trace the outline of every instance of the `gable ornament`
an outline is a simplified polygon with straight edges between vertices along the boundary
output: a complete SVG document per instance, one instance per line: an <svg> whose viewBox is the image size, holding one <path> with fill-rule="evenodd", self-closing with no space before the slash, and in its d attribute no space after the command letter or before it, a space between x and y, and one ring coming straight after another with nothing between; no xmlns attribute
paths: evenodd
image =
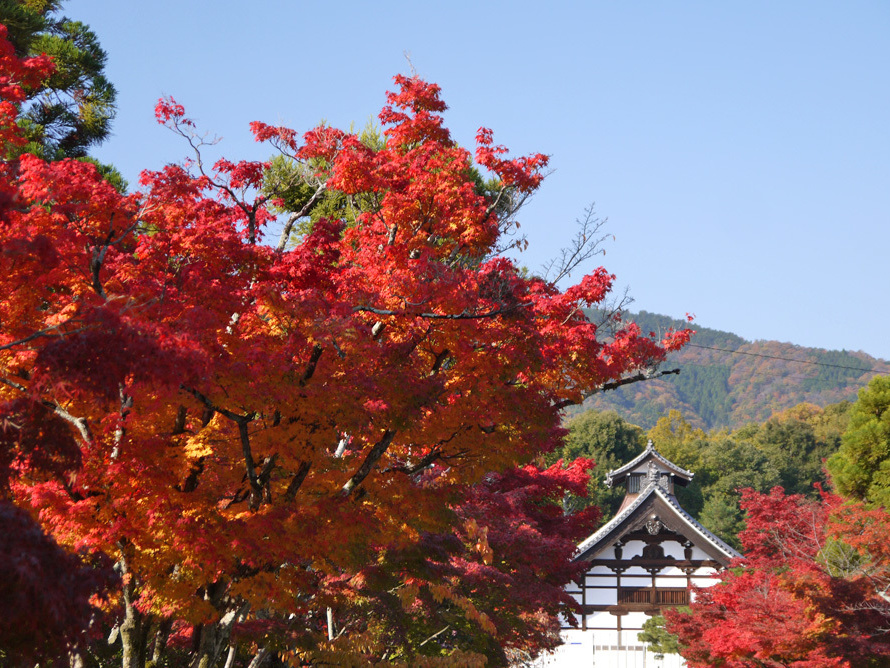
<svg viewBox="0 0 890 668"><path fill-rule="evenodd" d="M665 525L661 522L657 515L652 514L645 524L645 528L650 535L656 535L661 532Z"/></svg>

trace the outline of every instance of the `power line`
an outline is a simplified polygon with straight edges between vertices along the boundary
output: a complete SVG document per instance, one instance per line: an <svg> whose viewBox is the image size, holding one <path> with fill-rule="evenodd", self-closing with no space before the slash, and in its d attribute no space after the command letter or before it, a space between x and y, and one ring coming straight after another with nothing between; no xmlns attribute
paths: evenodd
<svg viewBox="0 0 890 668"><path fill-rule="evenodd" d="M779 360L819 366L836 368L864 372L881 372L880 370L873 368L852 367L843 365L820 362L775 356L743 351L726 349L708 346L692 343L687 343L688 346L733 354L753 356L762 358Z"/></svg>

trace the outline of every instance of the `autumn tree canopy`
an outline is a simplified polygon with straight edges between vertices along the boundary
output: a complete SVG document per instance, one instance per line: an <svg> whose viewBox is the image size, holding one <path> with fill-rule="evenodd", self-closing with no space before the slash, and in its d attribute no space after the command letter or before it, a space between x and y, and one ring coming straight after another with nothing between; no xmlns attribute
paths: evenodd
<svg viewBox="0 0 890 668"><path fill-rule="evenodd" d="M709 588L698 589L690 609L666 611L667 629L678 636L680 651L692 668L720 665L729 668L878 668L890 661L890 637L887 632L890 615L890 553L887 548L886 533L890 517L885 509L868 509L860 503L850 504L834 494L824 493L819 499L787 494L779 486L766 495L746 489L742 503L747 515L747 527L740 535L745 558L721 575L721 582Z"/></svg>
<svg viewBox="0 0 890 668"><path fill-rule="evenodd" d="M441 535L476 550L483 566L517 559L506 537L497 543L485 487L518 484L497 476L545 476L527 483L539 491L527 514L581 479L559 481L552 472L508 473L561 443L560 410L630 372L650 369L687 340L688 331L672 332L657 342L630 325L603 337L581 310L605 301L615 277L600 267L563 292L552 281L526 275L502 254L518 205L540 185L547 156L509 157L487 128L479 130L475 155L455 144L444 125L438 86L400 75L379 117L385 139L371 147L352 134L324 126L304 133L255 122L251 131L274 148L311 193L297 211L265 180L270 163L202 159L200 134L172 98L158 103L157 119L189 141L195 152L190 161L141 175L141 192L123 195L102 179L93 165L71 160L48 162L28 152L4 162L0 174L0 418L13 425L17 415L53 417L29 437L3 440L10 499L39 518L44 531L69 549L114 561L122 580L114 600L104 608L126 668L140 668L188 636L187 663L212 666L227 651L292 652L294 662L333 656L363 662L382 660L380 639L411 636L407 628L339 626L372 594L362 593L369 564L387 564L386 587L406 593L397 603L410 611L428 595L448 602L482 633L505 638L497 618L549 617L558 608L508 596L512 609L490 609L457 586L425 579L394 560ZM7 47L3 54L3 140L8 146L25 142L15 121L26 87L50 72L46 59L21 60ZM437 636L403 644L402 662L426 655L465 660L476 655ZM317 218L292 245L291 230L325 193L336 193L350 215ZM566 526L562 551L579 529Z"/></svg>

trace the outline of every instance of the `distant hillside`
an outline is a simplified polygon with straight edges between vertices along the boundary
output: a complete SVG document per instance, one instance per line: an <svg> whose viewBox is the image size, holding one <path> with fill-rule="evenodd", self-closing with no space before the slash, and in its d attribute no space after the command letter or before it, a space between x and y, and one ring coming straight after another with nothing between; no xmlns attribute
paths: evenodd
<svg viewBox="0 0 890 668"><path fill-rule="evenodd" d="M890 373L890 363L872 357L862 352L830 351L774 341L748 341L734 334L693 325L695 332L689 347L670 356L662 369L681 368L680 374L630 385L592 397L580 409L615 410L628 421L648 429L670 409L680 410L689 423L707 429L724 427L735 428L751 422L762 422L778 411L806 402L822 406L846 400L855 400L858 389L866 385L874 375ZM636 314L626 314L624 319L636 321L644 332L661 333L671 327L677 329L687 326L686 322L643 311Z"/></svg>

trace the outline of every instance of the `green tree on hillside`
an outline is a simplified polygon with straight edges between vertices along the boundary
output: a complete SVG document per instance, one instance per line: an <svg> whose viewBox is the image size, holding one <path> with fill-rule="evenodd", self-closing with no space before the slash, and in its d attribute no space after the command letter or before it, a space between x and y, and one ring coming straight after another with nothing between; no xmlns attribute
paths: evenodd
<svg viewBox="0 0 890 668"><path fill-rule="evenodd" d="M712 435L702 449L696 478L701 486L703 503L698 519L709 529L737 548L741 547L736 536L744 527L744 517L739 503L741 498L740 489L752 488L759 492L766 492L780 483L779 473L772 461L760 450L751 443L734 439L729 435Z"/></svg>
<svg viewBox="0 0 890 668"><path fill-rule="evenodd" d="M849 426L843 436L841 448L828 461L827 466L839 493L861 499L890 508L890 376L879 376L872 379L867 388L860 390L858 399L852 407Z"/></svg>
<svg viewBox="0 0 890 668"><path fill-rule="evenodd" d="M839 433L832 434L825 422L817 423L815 418L821 415L821 409L814 407L818 413L813 413L799 407L775 415L761 425L753 437L753 442L770 460L779 472L780 483L789 494L815 494L814 483L826 481L823 469L825 460L835 452L840 444Z"/></svg>
<svg viewBox="0 0 890 668"><path fill-rule="evenodd" d="M671 409L667 416L661 417L647 435L652 441L659 452L676 464L684 468L691 469L697 465L700 457L700 447L699 442L706 438L706 434L702 429L693 427L684 417L680 411Z"/></svg>

